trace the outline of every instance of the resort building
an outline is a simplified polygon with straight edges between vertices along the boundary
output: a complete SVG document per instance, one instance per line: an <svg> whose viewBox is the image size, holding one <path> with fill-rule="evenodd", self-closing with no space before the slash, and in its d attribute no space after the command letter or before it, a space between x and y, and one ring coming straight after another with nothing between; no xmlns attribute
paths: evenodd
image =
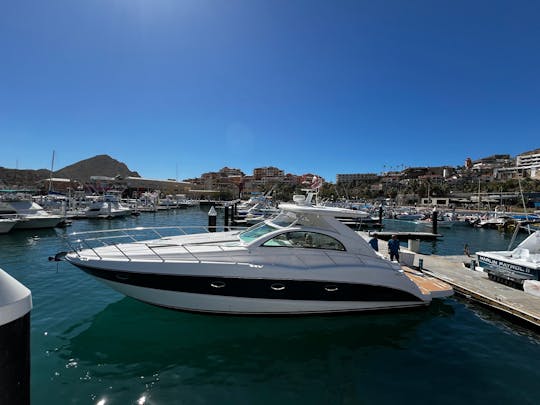
<svg viewBox="0 0 540 405"><path fill-rule="evenodd" d="M537 149L532 151L521 154L516 157L516 166L519 167L540 167L540 149Z"/></svg>
<svg viewBox="0 0 540 405"><path fill-rule="evenodd" d="M494 169L494 177L498 180L504 180L514 178L518 178L529 177L533 179L540 179L540 148L532 151L526 152L516 156L515 166L499 168Z"/></svg>

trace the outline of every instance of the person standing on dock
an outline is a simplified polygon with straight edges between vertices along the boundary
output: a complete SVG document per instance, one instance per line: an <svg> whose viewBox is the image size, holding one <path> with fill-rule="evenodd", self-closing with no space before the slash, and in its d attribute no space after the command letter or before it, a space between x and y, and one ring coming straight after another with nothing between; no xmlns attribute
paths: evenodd
<svg viewBox="0 0 540 405"><path fill-rule="evenodd" d="M393 261L394 259L399 262L399 256L400 244L396 234L394 234L390 240L388 242L388 251L390 256L390 260Z"/></svg>
<svg viewBox="0 0 540 405"><path fill-rule="evenodd" d="M380 250L378 248L378 243L377 234L373 234L371 240L370 238L369 243L374 250L376 251Z"/></svg>

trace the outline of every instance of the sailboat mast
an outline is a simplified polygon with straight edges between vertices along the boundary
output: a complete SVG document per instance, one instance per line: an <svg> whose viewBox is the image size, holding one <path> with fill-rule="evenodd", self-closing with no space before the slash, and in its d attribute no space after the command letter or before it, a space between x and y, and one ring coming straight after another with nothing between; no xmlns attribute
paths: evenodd
<svg viewBox="0 0 540 405"><path fill-rule="evenodd" d="M49 185L48 191L49 195L52 189L52 180L53 174L54 162L55 156L55 152L53 149L51 165L51 166L50 174Z"/></svg>

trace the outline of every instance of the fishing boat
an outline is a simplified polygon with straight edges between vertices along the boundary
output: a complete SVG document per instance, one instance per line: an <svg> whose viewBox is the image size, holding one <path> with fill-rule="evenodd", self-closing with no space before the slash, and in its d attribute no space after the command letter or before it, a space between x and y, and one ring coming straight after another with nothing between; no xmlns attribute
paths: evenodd
<svg viewBox="0 0 540 405"><path fill-rule="evenodd" d="M88 218L118 218L127 216L132 214L132 209L128 207L123 205L119 200L117 196L112 194L107 194L97 199L96 201L92 202L84 212L83 217Z"/></svg>
<svg viewBox="0 0 540 405"><path fill-rule="evenodd" d="M513 250L499 251L480 251L476 252L480 267L487 273L491 279L511 285L515 287L522 288L523 284L526 280L540 280L540 231L536 231L531 234Z"/></svg>
<svg viewBox="0 0 540 405"><path fill-rule="evenodd" d="M413 281L397 262L392 262L378 255L360 235L339 221L350 210L293 204L282 204L280 214L243 231L215 232L169 236L138 241L133 233L144 229L109 231L101 239L86 233L73 234L77 247L65 255L66 260L116 290L128 296L158 306L188 311L216 313L261 315L333 313L427 306L433 298L447 297L453 293L452 288L444 283L434 283L428 276L418 277L425 282ZM131 242L123 243L121 238L127 236Z"/></svg>

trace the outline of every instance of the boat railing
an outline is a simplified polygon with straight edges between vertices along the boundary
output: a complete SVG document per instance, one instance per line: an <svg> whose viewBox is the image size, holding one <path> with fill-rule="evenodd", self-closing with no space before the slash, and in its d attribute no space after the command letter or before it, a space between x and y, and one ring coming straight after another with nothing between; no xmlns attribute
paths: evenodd
<svg viewBox="0 0 540 405"><path fill-rule="evenodd" d="M217 226L213 227L205 226L168 226L164 227L141 227L79 232L70 233L64 237L67 244L73 252L80 256L79 252L84 249L89 249L100 259L104 259L95 248L107 246L116 248L128 261L131 261L129 253L122 249L121 245L127 243L139 243L144 246L163 262L167 261L156 250L157 247L163 247L163 244L156 245L155 242L164 238L185 235L190 235L214 232L226 231L245 230L244 227ZM181 248L192 256L194 260L200 262L201 260L196 253L189 249L189 245L198 246L210 245L219 247L221 251L225 252L222 246L217 246L211 242L193 243L186 245L175 244L171 241L173 247Z"/></svg>

